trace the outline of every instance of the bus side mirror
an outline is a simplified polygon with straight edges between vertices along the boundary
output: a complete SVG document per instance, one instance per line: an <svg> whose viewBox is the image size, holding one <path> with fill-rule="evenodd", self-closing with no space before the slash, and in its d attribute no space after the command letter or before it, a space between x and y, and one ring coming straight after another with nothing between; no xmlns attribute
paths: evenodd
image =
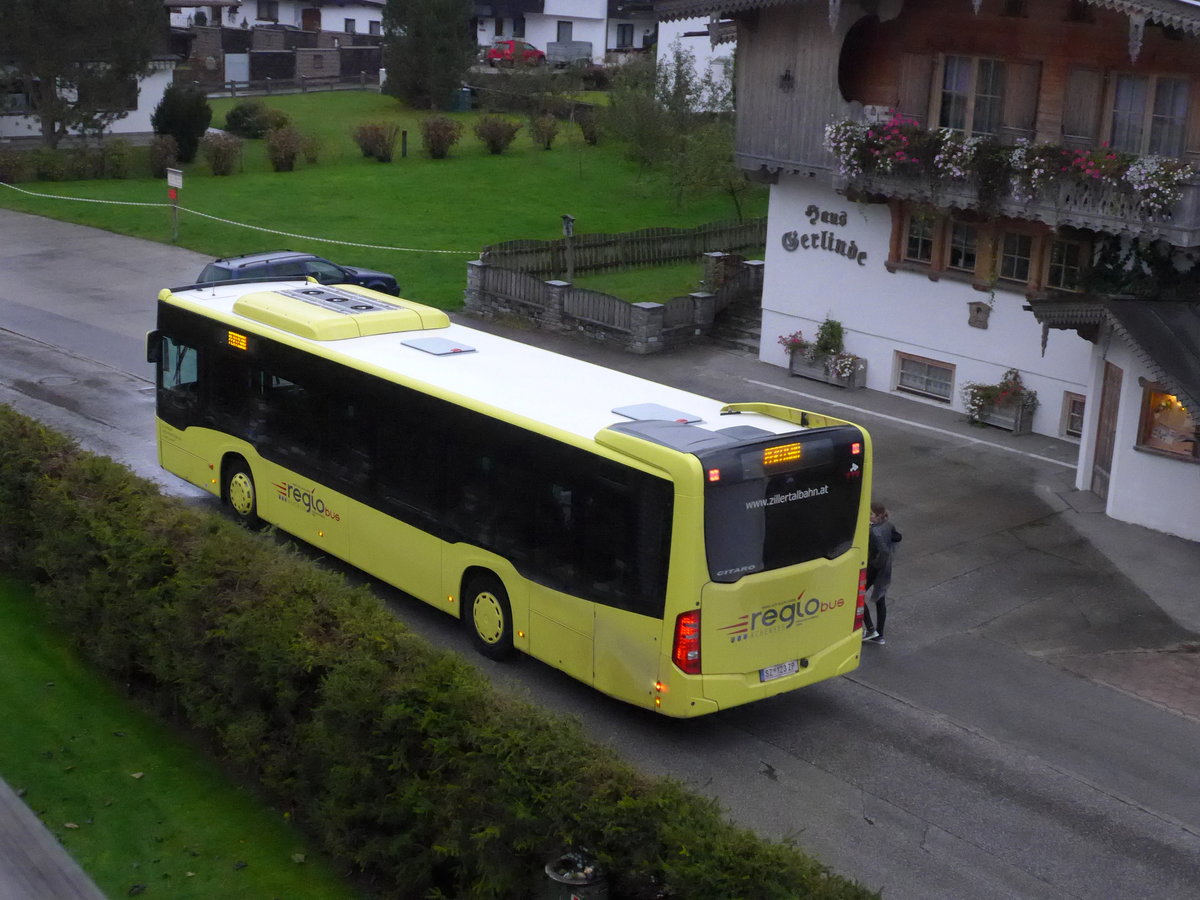
<svg viewBox="0 0 1200 900"><path fill-rule="evenodd" d="M146 362L153 364L158 364L161 360L162 353L161 351L162 345L161 332L155 330L147 333L146 340Z"/></svg>

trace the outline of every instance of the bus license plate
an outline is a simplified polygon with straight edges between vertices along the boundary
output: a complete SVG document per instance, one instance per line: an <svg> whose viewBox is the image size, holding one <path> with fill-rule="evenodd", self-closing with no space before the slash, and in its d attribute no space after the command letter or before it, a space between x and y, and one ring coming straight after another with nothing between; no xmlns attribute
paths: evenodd
<svg viewBox="0 0 1200 900"><path fill-rule="evenodd" d="M765 682L796 673L799 668L797 661L793 660L764 668L760 670L760 682Z"/></svg>

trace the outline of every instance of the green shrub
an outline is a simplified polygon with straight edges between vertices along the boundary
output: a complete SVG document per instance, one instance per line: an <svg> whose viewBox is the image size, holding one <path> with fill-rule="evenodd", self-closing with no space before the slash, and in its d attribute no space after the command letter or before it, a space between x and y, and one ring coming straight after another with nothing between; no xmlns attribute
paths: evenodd
<svg viewBox="0 0 1200 900"><path fill-rule="evenodd" d="M475 134L485 145L490 153L494 155L502 154L511 144L521 127L520 123L515 123L495 115L484 115L478 119L474 127Z"/></svg>
<svg viewBox="0 0 1200 900"><path fill-rule="evenodd" d="M83 146L71 148L65 152L65 177L69 180L89 180L102 178L104 174L104 155L101 149Z"/></svg>
<svg viewBox="0 0 1200 900"><path fill-rule="evenodd" d="M352 133L352 137L360 149L364 157L377 159L382 162L391 162L394 155L394 149L401 131L399 125L381 122L361 123L355 127Z"/></svg>
<svg viewBox="0 0 1200 900"><path fill-rule="evenodd" d="M301 141L301 153L307 164L314 165L318 163L321 152L323 148L323 142L320 136L312 133L303 133Z"/></svg>
<svg viewBox="0 0 1200 900"><path fill-rule="evenodd" d="M546 150L550 150L559 129L558 120L553 115L542 115L532 120L530 124L530 134L534 144L542 147Z"/></svg>
<svg viewBox="0 0 1200 900"><path fill-rule="evenodd" d="M268 158L274 171L281 172L293 171L302 145L302 138L299 130L292 126L286 126L282 128L268 130L266 134L266 145Z"/></svg>
<svg viewBox="0 0 1200 900"><path fill-rule="evenodd" d="M450 149L461 139L463 128L462 123L444 116L435 115L429 116L422 120L421 125L423 146L432 159L443 159L448 157Z"/></svg>
<svg viewBox="0 0 1200 900"><path fill-rule="evenodd" d="M116 179L127 179L131 174L133 158L133 146L128 140L121 138L110 138L105 143L102 149L103 155L103 168L105 177Z"/></svg>
<svg viewBox="0 0 1200 900"><path fill-rule="evenodd" d="M223 176L232 174L241 159L242 140L235 135L217 132L210 132L201 139L200 146L201 154L209 165L214 175Z"/></svg>
<svg viewBox="0 0 1200 900"><path fill-rule="evenodd" d="M35 180L44 181L62 181L67 178L68 170L67 162L64 152L47 148L39 148L31 152L31 160L33 167Z"/></svg>
<svg viewBox="0 0 1200 900"><path fill-rule="evenodd" d="M178 147L176 139L170 135L156 135L152 140L149 147L149 165L152 177L161 179L166 177L168 168L176 168L178 164Z"/></svg>
<svg viewBox="0 0 1200 900"><path fill-rule="evenodd" d="M0 182L12 184L27 180L30 176L31 165L27 154L11 148L0 147Z"/></svg>
<svg viewBox="0 0 1200 900"><path fill-rule="evenodd" d="M593 111L580 111L578 114L578 124L583 138L588 145L594 146L598 144L600 139L600 131L598 118Z"/></svg>
<svg viewBox="0 0 1200 900"><path fill-rule="evenodd" d="M238 136L249 139L263 138L269 130L284 128L291 124L290 117L282 110L267 107L261 100L247 100L239 103L226 114L225 123L225 130Z"/></svg>
<svg viewBox="0 0 1200 900"><path fill-rule="evenodd" d="M768 842L723 820L716 803L687 793L679 783L645 777L587 738L580 723L563 720L493 690L480 672L456 654L433 647L396 620L366 588L351 586L298 551L281 548L270 534L246 532L226 519L160 495L156 487L113 462L77 450L70 441L0 405L0 565L34 584L36 595L89 659L142 699L188 724L233 766L257 780L272 802L310 830L328 852L360 872L379 896L506 898L535 896L545 888L540 866L562 846L589 846L607 870L613 898L785 900L871 897L787 844Z"/></svg>
<svg viewBox="0 0 1200 900"><path fill-rule="evenodd" d="M154 132L159 135L170 135L176 139L178 161L189 163L195 159L200 141L211 124L212 111L204 92L191 87L171 83L167 88L152 115L151 122Z"/></svg>

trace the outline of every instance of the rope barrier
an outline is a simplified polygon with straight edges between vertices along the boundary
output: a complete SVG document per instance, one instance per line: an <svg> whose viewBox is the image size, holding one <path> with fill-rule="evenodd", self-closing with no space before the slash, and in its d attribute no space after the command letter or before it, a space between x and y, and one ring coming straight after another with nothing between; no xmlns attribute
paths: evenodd
<svg viewBox="0 0 1200 900"><path fill-rule="evenodd" d="M224 224L297 239L336 245L397 252L443 254L475 256L479 255L479 250L451 250L402 247L340 240L301 234L258 226L209 214L182 206L177 206L179 211ZM61 195L40 193L19 188L1 181L0 186L34 197L79 202L145 207L170 208L171 204L163 202L147 202L125 201L73 197Z"/></svg>

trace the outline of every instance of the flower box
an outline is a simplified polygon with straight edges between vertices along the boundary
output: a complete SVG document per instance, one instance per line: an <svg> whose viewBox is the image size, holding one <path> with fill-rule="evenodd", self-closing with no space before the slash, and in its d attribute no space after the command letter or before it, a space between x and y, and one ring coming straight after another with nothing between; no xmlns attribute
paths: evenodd
<svg viewBox="0 0 1200 900"><path fill-rule="evenodd" d="M1023 435L1031 432L1033 412L1028 406L1018 403L1003 405L989 405L982 409L978 418L980 423L1006 429L1017 435Z"/></svg>
<svg viewBox="0 0 1200 900"><path fill-rule="evenodd" d="M831 371L827 357L815 357L799 352L794 352L789 355L789 370L790 374L799 376L853 390L866 386L866 376L867 360L860 357L855 358L852 372L846 377Z"/></svg>

